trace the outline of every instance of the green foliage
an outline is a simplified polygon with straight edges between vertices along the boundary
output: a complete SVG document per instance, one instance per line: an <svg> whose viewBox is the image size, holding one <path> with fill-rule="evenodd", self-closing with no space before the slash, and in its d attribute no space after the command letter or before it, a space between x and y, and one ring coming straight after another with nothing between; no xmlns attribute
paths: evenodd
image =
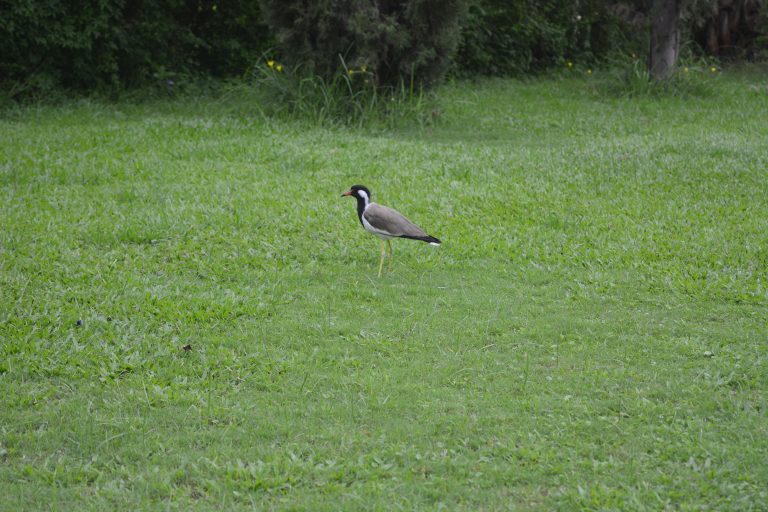
<svg viewBox="0 0 768 512"><path fill-rule="evenodd" d="M275 31L277 40L287 62L294 66L303 66L307 74L315 74L325 80L331 79L341 69L340 58L352 68L367 68L377 86L398 87L402 81L415 80L420 86L431 86L443 76L449 65L459 39L460 23L464 9L464 0L390 0L384 1L362 0L336 0L321 2L307 2L303 0L260 0L269 27Z"/></svg>
<svg viewBox="0 0 768 512"><path fill-rule="evenodd" d="M489 75L494 76L518 75L538 72L562 63L567 59L592 63L612 53L632 50L639 51L640 42L645 35L634 33L629 25L614 15L611 7L615 2L607 0L589 0L585 2L574 2L566 0L531 1L527 0L508 1L500 0L469 0L469 14L462 32L462 41L457 55L455 72L461 76Z"/></svg>
<svg viewBox="0 0 768 512"><path fill-rule="evenodd" d="M169 80L181 76L203 73L221 77L241 74L264 49L269 42L269 35L260 23L258 4L245 0L219 3L214 0L187 2L172 0L149 0L142 2L125 2L121 0L90 0L83 2L68 0L23 0L16 2L6 2L0 20L0 45L3 49L0 59L0 84L12 96L45 92L57 87L81 90L91 90L102 87L119 88Z"/></svg>
<svg viewBox="0 0 768 512"><path fill-rule="evenodd" d="M19 88L47 89L54 86L84 86L91 82L117 82L119 67L113 48L124 36L124 31L118 24L121 8L119 2L99 1L80 2L23 0L18 2L5 2L0 22L0 46L3 50L0 60L0 75L5 82L14 81Z"/></svg>

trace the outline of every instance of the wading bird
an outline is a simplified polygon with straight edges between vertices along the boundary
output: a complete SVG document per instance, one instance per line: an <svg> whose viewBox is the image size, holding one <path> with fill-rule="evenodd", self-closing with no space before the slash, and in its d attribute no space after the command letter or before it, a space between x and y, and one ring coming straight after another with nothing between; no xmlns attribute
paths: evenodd
<svg viewBox="0 0 768 512"><path fill-rule="evenodd" d="M371 201L371 192L363 185L353 185L348 191L343 193L342 196L354 196L357 201L357 211L360 222L367 231L381 239L381 253L378 276L381 277L385 253L385 240L389 249L390 269L392 262L392 249L390 239L395 238L404 238L422 241L436 246L441 244L440 240L427 234L424 230L414 224L397 211Z"/></svg>

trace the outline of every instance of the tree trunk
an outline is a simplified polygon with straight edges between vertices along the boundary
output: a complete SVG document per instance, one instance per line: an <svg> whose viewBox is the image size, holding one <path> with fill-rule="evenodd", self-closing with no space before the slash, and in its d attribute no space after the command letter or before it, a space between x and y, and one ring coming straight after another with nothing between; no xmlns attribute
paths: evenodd
<svg viewBox="0 0 768 512"><path fill-rule="evenodd" d="M651 15L651 43L648 69L651 77L656 80L660 80L669 76L674 70L678 59L680 38L679 23L680 11L679 0L653 0Z"/></svg>

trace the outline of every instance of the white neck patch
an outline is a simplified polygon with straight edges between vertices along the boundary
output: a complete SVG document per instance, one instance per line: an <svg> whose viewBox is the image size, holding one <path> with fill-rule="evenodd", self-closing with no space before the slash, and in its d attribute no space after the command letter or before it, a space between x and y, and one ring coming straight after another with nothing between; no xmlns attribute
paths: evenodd
<svg viewBox="0 0 768 512"><path fill-rule="evenodd" d="M357 190L357 192L358 196L363 198L365 204L367 207L370 201L368 194L363 190Z"/></svg>

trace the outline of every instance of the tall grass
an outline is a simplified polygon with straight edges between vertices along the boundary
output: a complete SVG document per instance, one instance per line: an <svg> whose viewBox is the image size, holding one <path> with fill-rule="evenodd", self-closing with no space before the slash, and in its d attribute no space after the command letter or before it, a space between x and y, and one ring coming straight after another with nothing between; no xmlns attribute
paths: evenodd
<svg viewBox="0 0 768 512"><path fill-rule="evenodd" d="M628 98L641 96L652 97L670 96L683 98L690 97L707 97L713 94L713 82L720 74L721 68L720 63L712 59L698 58L688 56L680 59L678 66L674 73L662 80L655 80L650 76L645 58L634 54L629 57L623 55L614 57L607 61L604 74L607 79L600 82L602 94Z"/></svg>
<svg viewBox="0 0 768 512"><path fill-rule="evenodd" d="M288 68L273 60L263 59L249 71L241 82L229 86L225 99L231 99L238 104L242 104L243 98L249 98L260 113L266 116L282 118L303 119L318 125L344 125L351 126L378 125L390 128L406 123L429 124L439 115L434 94L417 85L413 73L408 78L402 78L397 86L381 86L377 84L375 75L365 68L357 69L348 67L341 55L339 72L328 78L313 74L301 66Z"/></svg>

